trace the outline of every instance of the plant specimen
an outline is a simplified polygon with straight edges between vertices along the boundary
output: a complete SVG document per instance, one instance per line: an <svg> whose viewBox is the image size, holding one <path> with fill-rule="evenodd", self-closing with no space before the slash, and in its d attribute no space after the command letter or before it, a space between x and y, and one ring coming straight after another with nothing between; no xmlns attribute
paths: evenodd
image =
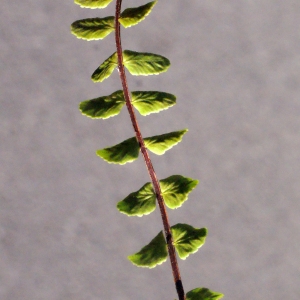
<svg viewBox="0 0 300 300"><path fill-rule="evenodd" d="M109 16L100 18L89 18L76 21L71 25L71 31L76 37L87 40L96 40L103 39L111 33L115 32L116 51L107 58L94 72L91 77L94 82L101 82L110 76L116 68L119 72L122 88L108 95L81 102L79 107L82 114L94 119L105 119L119 114L123 106L126 105L131 120L135 135L134 137L127 139L116 145L95 151L97 155L107 162L122 165L136 160L141 152L151 180L143 185L138 191L133 192L117 204L118 211L129 216L144 216L154 211L157 203L160 211L163 225L163 231L159 232L151 241L138 252L127 257L135 266L152 268L170 259L173 277L179 300L196 300L221 299L223 295L205 288L196 288L185 294L177 261L177 254L180 259L185 259L191 254L196 252L204 244L207 234L207 228L195 228L190 225L181 223L171 226L169 222L166 207L173 209L179 208L187 199L189 194L198 184L197 180L180 175L173 175L158 181L148 151L161 155L180 142L188 129L185 129L144 138L140 130L135 113L134 108L143 116L161 111L175 105L176 97L172 94L160 91L129 91L126 78L125 67L131 75L141 76L156 75L167 71L170 65L170 61L161 55L122 49L120 27L127 28L133 26L144 20L154 7L157 1L153 1L138 7L128 8L121 12L122 0L115 0L115 16ZM74 0L82 7L96 9L108 6L114 0Z"/></svg>

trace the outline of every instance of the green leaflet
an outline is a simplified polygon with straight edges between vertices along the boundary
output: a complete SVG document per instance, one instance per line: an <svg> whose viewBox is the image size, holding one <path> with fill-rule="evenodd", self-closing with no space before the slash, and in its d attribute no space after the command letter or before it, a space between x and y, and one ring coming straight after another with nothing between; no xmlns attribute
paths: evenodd
<svg viewBox="0 0 300 300"><path fill-rule="evenodd" d="M124 65L129 71L133 75L149 75L158 74L167 70L170 65L170 63L168 59L159 55L147 53L142 53L134 52L126 49L123 53L123 61ZM95 82L101 82L112 74L113 70L117 67L118 63L117 53L116 52L107 59L96 69L92 75L92 80Z"/></svg>
<svg viewBox="0 0 300 300"><path fill-rule="evenodd" d="M207 234L207 229L205 228L198 229L186 224L180 224L180 223L171 227L172 234L173 238L173 243L178 254L181 259L185 259L191 254L197 252L200 247L204 244Z"/></svg>
<svg viewBox="0 0 300 300"><path fill-rule="evenodd" d="M96 98L84 101L80 103L79 108L82 114L94 119L99 119L97 118L105 119L119 114L125 102L122 90L118 90L110 95ZM176 97L174 95L162 92L152 91L132 91L132 97L131 101L133 105L141 114L145 116L154 112L158 112L171 106L175 105L176 101Z"/></svg>
<svg viewBox="0 0 300 300"><path fill-rule="evenodd" d="M125 101L122 90L118 90L110 95L84 101L80 103L79 108L82 113L82 114L94 119L99 119L97 118L105 119L119 114L122 108L125 103Z"/></svg>
<svg viewBox="0 0 300 300"><path fill-rule="evenodd" d="M120 212L125 214L129 216L137 216L141 217L141 216L149 214L155 210L156 206L156 198L152 186L151 182L147 183L140 189L136 192L134 192L129 195L123 200L119 202L118 201L117 207Z"/></svg>
<svg viewBox="0 0 300 300"><path fill-rule="evenodd" d="M168 253L167 250L167 246L162 231L150 242L150 243L141 249L138 253L128 256L128 259L135 265L139 267L144 267L153 268L158 265L161 264L167 260Z"/></svg>
<svg viewBox="0 0 300 300"><path fill-rule="evenodd" d="M156 54L148 53L136 52L128 50L123 50L123 61L124 65L132 75L155 75L167 71L170 65L170 61L166 58L162 56Z"/></svg>
<svg viewBox="0 0 300 300"><path fill-rule="evenodd" d="M79 5L84 8L89 8L93 9L100 8L104 8L109 5L112 1L113 0L74 0L74 4L75 3Z"/></svg>
<svg viewBox="0 0 300 300"><path fill-rule="evenodd" d="M121 143L111 147L105 148L101 150L97 150L95 153L109 163L123 164L134 161L138 158L140 148L138 143L135 137L123 141L122 143ZM173 132L161 135L159 135L147 138L144 139L145 145L149 150L158 155L162 155L163 154L177 144L182 140L182 136L188 131L186 129L181 131Z"/></svg>
<svg viewBox="0 0 300 300"><path fill-rule="evenodd" d="M163 154L181 141L183 136L183 135L189 130L185 129L183 130L169 133L150 137L144 139L145 145L149 150L150 151L158 155L162 155Z"/></svg>
<svg viewBox="0 0 300 300"><path fill-rule="evenodd" d="M220 293L212 291L206 288L195 288L187 293L186 296L186 300L218 300L222 298L223 298L224 295Z"/></svg>
<svg viewBox="0 0 300 300"><path fill-rule="evenodd" d="M118 61L117 57L117 53L115 52L98 67L94 72L91 77L94 82L102 82L102 81L110 76L115 68L117 67Z"/></svg>
<svg viewBox="0 0 300 300"><path fill-rule="evenodd" d="M155 91L135 91L133 92L132 93L132 98L131 100L134 107L138 110L140 114L144 116L148 115L152 113L155 113L168 108L176 104L176 98L174 95L167 93Z"/></svg>
<svg viewBox="0 0 300 300"><path fill-rule="evenodd" d="M114 19L113 15L108 17L102 18L90 18L86 19L78 20L71 24L71 32L78 38L84 39L87 40L94 40L103 39L113 31L115 30L114 25Z"/></svg>
<svg viewBox="0 0 300 300"><path fill-rule="evenodd" d="M165 203L169 208L174 209L175 209L181 206L188 198L188 194L196 187L199 182L200 181L196 180L186 177L184 177L180 175L174 175L160 181L160 185L162 193Z"/></svg>
<svg viewBox="0 0 300 300"><path fill-rule="evenodd" d="M135 137L128 139L119 144L115 145L115 146L96 151L96 154L109 163L113 163L120 164L122 165L126 163L131 162L137 159L139 154L139 149L140 149L137 141Z"/></svg>
<svg viewBox="0 0 300 300"><path fill-rule="evenodd" d="M141 6L134 8L128 8L124 10L121 14L121 19L120 17L119 21L125 28L133 26L145 19L145 17L149 15L152 9L156 3L158 1L153 1Z"/></svg>
<svg viewBox="0 0 300 300"><path fill-rule="evenodd" d="M155 210L156 206L156 196L152 187L152 183L148 182L142 188L137 191L130 194L122 201L118 202L117 207L120 212L125 214L129 216L141 216L149 214ZM160 181L162 195L167 206L172 209L180 207L188 198L188 195L192 190L199 182L190 178L179 175L174 175Z"/></svg>

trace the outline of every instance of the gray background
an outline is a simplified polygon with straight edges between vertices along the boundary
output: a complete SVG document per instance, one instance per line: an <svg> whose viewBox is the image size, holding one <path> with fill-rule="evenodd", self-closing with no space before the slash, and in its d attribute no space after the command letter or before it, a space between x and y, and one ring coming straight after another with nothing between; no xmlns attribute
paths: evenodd
<svg viewBox="0 0 300 300"><path fill-rule="evenodd" d="M151 15L139 25L122 31L124 49L157 53L170 58L172 65L167 73L151 77L128 77L131 90L159 90L174 93L178 101L176 106L159 114L138 118L144 137L189 127L189 132L181 143L162 157L152 155L155 168L160 179L175 174L182 174L202 181L181 209L169 212L171 223L185 222L197 227L207 227L209 231L207 242L199 252L179 263L186 292L201 285L224 293L227 299L249 299L297 300L300 293L299 183L300 109L299 101L300 55L300 0L234 0L168 1L160 0ZM88 42L77 39L69 33L69 25L77 19L114 14L114 3L104 10L82 9L71 1L2 0L0 13L1 33L0 53L1 57L0 180L0 299L8 300L172 299L176 298L169 262L151 270L133 267L126 258L152 239L162 228L158 211L143 218L127 218L114 208L117 202L149 181L142 159L124 166L109 165L95 155L95 150L115 144L134 135L125 108L121 115L107 120L90 120L78 112L79 101L109 94L121 87L117 72L102 83L94 84L89 77L100 63L115 51L113 34L103 41ZM144 1L125 0L123 7L143 5Z"/></svg>

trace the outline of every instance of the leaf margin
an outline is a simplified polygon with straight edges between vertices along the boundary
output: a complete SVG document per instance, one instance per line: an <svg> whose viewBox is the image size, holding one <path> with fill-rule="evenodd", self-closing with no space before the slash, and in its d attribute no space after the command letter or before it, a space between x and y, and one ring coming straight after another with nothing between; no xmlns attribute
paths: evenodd
<svg viewBox="0 0 300 300"><path fill-rule="evenodd" d="M221 293L212 291L207 288L200 287L202 288L196 288L186 293L186 300L218 300L224 297L225 296Z"/></svg>
<svg viewBox="0 0 300 300"><path fill-rule="evenodd" d="M178 223L172 226L171 225L171 230L173 238L173 244L178 255L182 260L185 260L188 256L197 252L205 243L208 232L207 228L196 228L190 225L182 223ZM194 245L190 246L188 250L183 248L187 248L186 244L191 244L191 240L192 241ZM185 240L185 242L183 242L179 243L180 240ZM181 228L183 230L180 232Z"/></svg>
<svg viewBox="0 0 300 300"><path fill-rule="evenodd" d="M155 0L138 7L130 8L125 9L121 14L119 19L120 25L121 23L124 28L128 28L136 25L145 19L151 12L154 6L156 5L157 1L158 0ZM130 14L134 14L135 12L136 14L141 13L142 15L137 17L135 21L131 21L127 19L133 19L131 18L133 17L130 18ZM125 14L125 19L124 17ZM127 18L126 16L127 14Z"/></svg>
<svg viewBox="0 0 300 300"><path fill-rule="evenodd" d="M83 8L97 9L101 9L106 7L114 0L74 0L74 3L78 5ZM98 1L98 5L97 3Z"/></svg>
<svg viewBox="0 0 300 300"><path fill-rule="evenodd" d="M87 100L85 100L79 103L79 109L82 114L83 115L88 117L92 119L107 119L111 117L113 117L119 114L125 104L125 100L123 95L123 101L116 105L117 107L113 107L113 108L110 107L106 110L113 109L114 113L106 111L101 113L101 116L99 112L100 109L96 107L95 109L95 106L97 106L98 102L102 102L109 101L109 99L113 98L116 96L120 96L121 92L123 94L123 90L118 90L107 96L104 96ZM94 112L95 113L90 112L93 108ZM115 101L115 102L119 101L119 99ZM113 100L109 102L113 103ZM94 108L93 107L94 103Z"/></svg>
<svg viewBox="0 0 300 300"><path fill-rule="evenodd" d="M130 217L131 216L136 216L141 217L145 215L148 215L153 212L156 208L156 198L151 182L147 182L137 191L129 194L127 197L117 203L117 208L121 213L125 214ZM152 208L148 209L146 213L145 210L134 207L134 210L132 206L134 204L136 205L135 201L138 203L140 203L138 198L139 194L143 194L142 193L146 194L147 193L148 198L147 201L152 201L147 206ZM145 195L143 199L147 198L146 197ZM146 192L150 191L149 193ZM146 202L145 200L144 203Z"/></svg>
<svg viewBox="0 0 300 300"><path fill-rule="evenodd" d="M101 82L110 77L113 72L115 68L118 64L117 52L114 52L111 56L106 59L93 73L91 77L92 81L95 82Z"/></svg>
<svg viewBox="0 0 300 300"><path fill-rule="evenodd" d="M199 183L199 180L194 179L180 175L172 175L168 177L159 181L160 183L161 190L164 201L167 207L171 209L176 209L180 207L188 200L189 196L189 195L196 187ZM173 194L177 195L176 199L179 204L173 204L171 203L175 201L172 201L168 198L175 198L171 196L168 196L168 194ZM174 193L174 186L176 188ZM180 192L177 190L181 189L181 191ZM173 190L169 188L171 186ZM168 185L168 189L166 189L166 188Z"/></svg>
<svg viewBox="0 0 300 300"><path fill-rule="evenodd" d="M172 94L164 92L156 91L134 91L132 92L131 93L131 102L132 104L139 113L143 116L147 116L150 114L154 113L158 113L164 110L168 109L176 104L176 96ZM154 97L156 94L156 99L154 100L150 97ZM159 108L157 108L153 109L154 106L159 106ZM152 109L148 107L152 105ZM147 98L146 96L148 96L148 100ZM147 103L152 103L150 104Z"/></svg>
<svg viewBox="0 0 300 300"><path fill-rule="evenodd" d="M168 257L168 254L167 245L162 231L160 231L158 235L151 240L150 243L145 246L138 252L134 254L127 257L131 263L139 267L145 267L151 269L159 265L160 265L166 261ZM152 247L155 249L154 254L158 254L159 252L160 256L159 259L153 262L144 262L142 263L138 262L140 256L146 251L152 250ZM157 243L161 250L157 250L156 244L154 247L153 246L153 244L155 244Z"/></svg>
<svg viewBox="0 0 300 300"><path fill-rule="evenodd" d="M116 145L97 150L96 155L100 157L105 161L109 163L123 165L127 163L131 163L137 159L139 155L140 149L139 145L136 139L136 137L132 137L132 138L127 139L120 143ZM121 147L124 147L123 154L124 152L123 159L118 161L112 158L121 154L121 152L117 149ZM128 145L132 145L130 146L134 149L130 149L132 154L126 150L128 150ZM125 161L124 159L127 155L128 157Z"/></svg>
<svg viewBox="0 0 300 300"><path fill-rule="evenodd" d="M140 76L157 75L167 71L170 66L170 61L165 57L158 54L151 53L145 52L138 52L130 50L123 50L123 63L131 75ZM143 58L148 58L144 61ZM154 63L155 60L155 65Z"/></svg>
<svg viewBox="0 0 300 300"><path fill-rule="evenodd" d="M107 16L109 17L101 18L89 18L77 20L71 24L71 33L79 39L87 40L88 41L97 40L101 40L108 36L109 34L115 30L114 23L114 19L116 19L112 16ZM90 23L95 23L93 27ZM100 28L98 27L103 26L103 28L98 29ZM112 26L109 26L109 23L111 23ZM96 26L95 24L96 22L97 24Z"/></svg>
<svg viewBox="0 0 300 300"><path fill-rule="evenodd" d="M183 137L188 131L188 129L182 129L184 130L175 131L159 135L157 135L145 138L144 139L145 146L148 150L157 155L162 155L169 150L181 142ZM167 137L168 135L171 136L176 134L178 134L177 141L172 142L170 146L166 146L165 149L161 149L161 150L157 148L161 142L156 142L156 140L158 140L164 137L165 136ZM163 148L162 146L161 144L161 148ZM176 137L173 138L176 139ZM167 140L166 138L165 141Z"/></svg>

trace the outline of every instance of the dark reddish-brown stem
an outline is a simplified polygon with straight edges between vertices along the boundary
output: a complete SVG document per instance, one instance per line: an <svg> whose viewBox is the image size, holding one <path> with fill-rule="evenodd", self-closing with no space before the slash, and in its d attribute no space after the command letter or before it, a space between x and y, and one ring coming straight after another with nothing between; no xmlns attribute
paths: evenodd
<svg viewBox="0 0 300 300"><path fill-rule="evenodd" d="M144 143L144 141L140 131L130 98L130 95L127 83L125 71L123 64L123 58L120 34L120 25L119 21L121 8L122 0L116 0L115 27L115 38L117 51L118 61L118 69L120 77L122 83L123 91L127 107L140 149L144 158L147 169L150 176L160 210L161 215L170 259L173 275L177 293L180 300L186 300L185 295L182 283L176 255L174 245L167 213L164 201L162 195L159 183L150 158Z"/></svg>

